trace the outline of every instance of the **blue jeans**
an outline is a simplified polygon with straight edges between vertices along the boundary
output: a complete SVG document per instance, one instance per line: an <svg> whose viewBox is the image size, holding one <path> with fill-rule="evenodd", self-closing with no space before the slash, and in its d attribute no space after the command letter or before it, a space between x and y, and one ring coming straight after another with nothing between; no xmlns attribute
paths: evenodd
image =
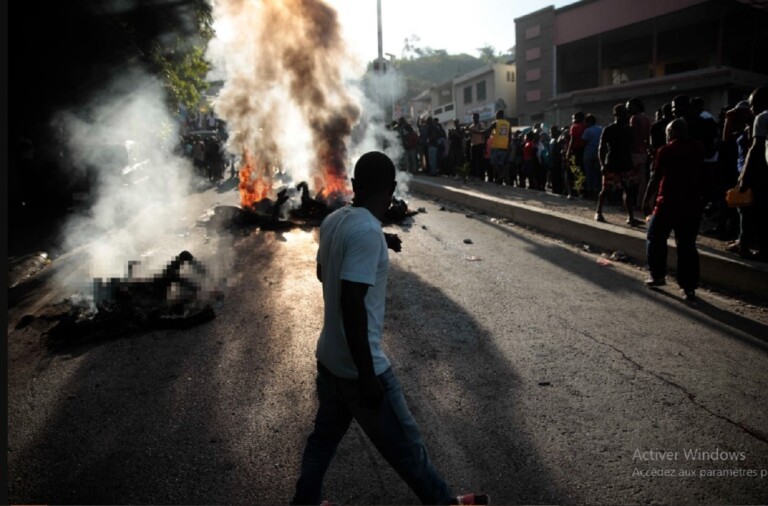
<svg viewBox="0 0 768 506"><path fill-rule="evenodd" d="M438 150L437 146L432 146L430 145L428 149L429 162L430 166L430 175L437 175L439 171Z"/></svg>
<svg viewBox="0 0 768 506"><path fill-rule="evenodd" d="M586 151L583 162L585 175L585 189L592 192L599 192L601 189L601 173L600 164L597 153L587 152Z"/></svg>
<svg viewBox="0 0 768 506"><path fill-rule="evenodd" d="M300 474L292 504L319 505L322 500L322 481L340 442L354 418L380 453L414 492L423 504L450 504L451 491L431 463L417 425L406 404L400 384L391 368L378 376L385 393L383 404L376 412L360 407L358 381L338 378L318 362L317 387L319 402L313 433L309 436L303 455Z"/></svg>
<svg viewBox="0 0 768 506"><path fill-rule="evenodd" d="M679 286L685 290L694 290L698 287L699 275L699 257L696 245L696 238L698 233L700 220L699 216L677 217L669 216L669 213L660 212L652 216L648 226L647 235L647 264L653 279L665 279L667 267L667 243L670 233L674 230L677 249L677 277Z"/></svg>

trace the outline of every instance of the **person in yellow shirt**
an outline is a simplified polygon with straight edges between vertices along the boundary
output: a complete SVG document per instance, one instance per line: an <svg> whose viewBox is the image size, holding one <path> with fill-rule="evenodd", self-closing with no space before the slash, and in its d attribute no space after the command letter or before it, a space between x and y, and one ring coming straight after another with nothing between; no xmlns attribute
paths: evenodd
<svg viewBox="0 0 768 506"><path fill-rule="evenodd" d="M496 119L490 126L488 130L491 134L492 138L491 144L490 163L493 168L493 180L498 184L505 182L509 186L511 183L509 175L510 148L513 144L511 142L511 125L509 121L504 118L504 110L499 110L496 114Z"/></svg>

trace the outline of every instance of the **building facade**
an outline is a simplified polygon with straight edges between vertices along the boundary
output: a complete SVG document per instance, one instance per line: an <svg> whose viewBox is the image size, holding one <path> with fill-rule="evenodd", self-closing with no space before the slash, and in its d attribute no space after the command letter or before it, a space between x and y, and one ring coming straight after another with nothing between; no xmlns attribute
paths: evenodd
<svg viewBox="0 0 768 506"><path fill-rule="evenodd" d="M725 106L732 105L744 98L756 87L768 83L768 5L748 0L584 0L561 8L548 7L516 19L516 49L519 78L517 85L517 109L521 124L541 123L567 125L573 113L579 110L596 115L602 124L612 122L612 106L631 97L641 98L650 113L679 94L702 97L708 110L716 114Z"/></svg>
<svg viewBox="0 0 768 506"><path fill-rule="evenodd" d="M454 79L452 84L455 107L455 113L452 118L458 119L463 123L470 123L473 113L479 113L482 121L492 121L497 110L503 110L514 126L518 124L517 99L516 85L517 79L515 64L489 64L481 68Z"/></svg>

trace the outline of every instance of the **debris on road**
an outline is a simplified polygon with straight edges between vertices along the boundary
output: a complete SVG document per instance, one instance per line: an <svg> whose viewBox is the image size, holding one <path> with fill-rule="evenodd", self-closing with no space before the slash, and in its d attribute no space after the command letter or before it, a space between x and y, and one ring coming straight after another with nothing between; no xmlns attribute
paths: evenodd
<svg viewBox="0 0 768 506"><path fill-rule="evenodd" d="M464 242L466 244L473 244L473 241L470 239L464 239L463 243Z"/></svg>
<svg viewBox="0 0 768 506"><path fill-rule="evenodd" d="M482 261L482 259L478 257L474 256L468 256L465 258L467 261L471 261L473 262L478 261Z"/></svg>
<svg viewBox="0 0 768 506"><path fill-rule="evenodd" d="M624 262L628 261L628 256L624 253L622 251L616 250L618 251L615 251L611 254L610 259L615 261Z"/></svg>
<svg viewBox="0 0 768 506"><path fill-rule="evenodd" d="M597 259L597 263L602 266L612 266L613 264L611 261L606 258L602 256Z"/></svg>

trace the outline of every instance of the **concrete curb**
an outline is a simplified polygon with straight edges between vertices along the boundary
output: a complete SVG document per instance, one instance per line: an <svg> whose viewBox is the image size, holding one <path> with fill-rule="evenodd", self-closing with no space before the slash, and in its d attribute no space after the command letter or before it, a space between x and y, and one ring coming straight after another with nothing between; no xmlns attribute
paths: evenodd
<svg viewBox="0 0 768 506"><path fill-rule="evenodd" d="M449 201L492 216L506 219L572 241L585 243L609 251L621 251L637 262L644 263L646 254L645 233L609 224L599 223L579 217L511 201L465 188L448 186L436 181L431 181L416 177L409 182L409 187L412 192L425 196ZM768 296L768 266L755 262L745 261L699 249L701 282L716 287L743 292L764 298ZM670 239L668 263L670 271L675 272L677 259L675 243Z"/></svg>

